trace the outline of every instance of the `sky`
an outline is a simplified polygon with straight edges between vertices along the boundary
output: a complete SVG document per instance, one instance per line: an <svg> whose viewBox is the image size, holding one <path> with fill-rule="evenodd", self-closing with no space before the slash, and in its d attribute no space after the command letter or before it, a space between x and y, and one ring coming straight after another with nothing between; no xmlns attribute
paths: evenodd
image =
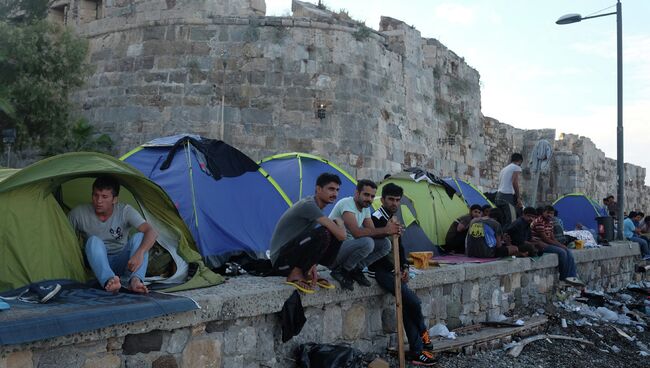
<svg viewBox="0 0 650 368"><path fill-rule="evenodd" d="M571 13L586 15L615 12L616 0L394 0L323 0L325 6L334 11L345 9L353 19L365 22L367 26L377 29L382 15L398 19L415 27L424 37L437 39L461 57L481 74L482 113L514 127L525 129L555 128L556 134L571 133L588 137L610 158L616 158L617 93L616 84L616 16L612 15L561 26L554 23L560 16ZM650 0L622 0L623 35L623 97L624 161L650 169L650 25ZM291 0L266 0L268 15L291 15Z"/></svg>

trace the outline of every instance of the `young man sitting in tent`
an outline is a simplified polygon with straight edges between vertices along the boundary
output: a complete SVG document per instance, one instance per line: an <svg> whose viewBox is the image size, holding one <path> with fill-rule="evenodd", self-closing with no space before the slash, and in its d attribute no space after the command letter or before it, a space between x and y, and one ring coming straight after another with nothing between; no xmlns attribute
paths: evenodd
<svg viewBox="0 0 650 368"><path fill-rule="evenodd" d="M85 242L85 253L89 264L100 284L109 292L118 292L122 286L119 275L128 277L128 288L132 291L139 293L147 293L148 289L143 282L148 264L148 252L156 241L157 233L134 208L127 204L118 203L120 184L116 178L109 176L99 176L92 185L92 203L81 205L71 210L68 216L74 230L80 233ZM136 228L138 232L129 238L131 228Z"/></svg>
<svg viewBox="0 0 650 368"><path fill-rule="evenodd" d="M444 249L448 252L453 252L459 254L465 254L465 240L469 227L471 221L482 216L482 210L481 206L477 204L473 204L470 208L469 214L467 214L456 219L450 226L446 235Z"/></svg>
<svg viewBox="0 0 650 368"><path fill-rule="evenodd" d="M335 259L341 241L345 239L345 231L341 224L336 223L323 214L322 209L329 204L335 202L341 185L341 180L336 174L324 173L317 178L314 197L307 197L297 202L280 217L271 239L270 256L274 269L281 274L287 275L286 283L305 293L314 293L316 285L330 289L335 287L325 279L319 278L315 268L319 264L329 264Z"/></svg>
<svg viewBox="0 0 650 368"><path fill-rule="evenodd" d="M465 253L468 257L486 258L505 257L518 254L518 249L514 246L510 246L503 243L503 236L501 224L496 219L501 216L500 210L496 208L490 209L489 217L479 217L471 220L466 238Z"/></svg>
<svg viewBox="0 0 650 368"><path fill-rule="evenodd" d="M577 277L577 271L574 259L570 250L563 244L558 241L555 237L553 228L554 224L553 220L555 209L551 206L544 206L542 215L537 217L531 224L533 239L537 239L541 242L540 247L543 253L550 253L557 254L558 258L560 274L560 280L572 284L584 287L584 283Z"/></svg>
<svg viewBox="0 0 650 368"><path fill-rule="evenodd" d="M373 263L390 252L391 246L386 236L401 233L401 226L393 222L388 223L385 227L375 228L371 216L370 207L374 199L378 187L374 182L365 179L358 181L354 196L344 198L337 202L329 216L332 219L342 219L345 226L347 235L334 262L331 266L331 276L340 283L343 288L353 291L353 282L355 281L363 286L371 286L370 282L363 274L363 269L368 265Z"/></svg>
<svg viewBox="0 0 650 368"><path fill-rule="evenodd" d="M409 344L409 349L413 364L429 366L434 364L434 355L424 349L432 349L432 345L421 309L421 302L415 292L408 288L409 268L402 243L399 243L399 250L402 284L401 289L402 297L404 326ZM382 188L381 207L374 212L371 218L376 229L386 227L391 218L397 213L404 190L396 184L388 183ZM368 266L371 275L383 289L395 295L395 288L393 255L389 254Z"/></svg>

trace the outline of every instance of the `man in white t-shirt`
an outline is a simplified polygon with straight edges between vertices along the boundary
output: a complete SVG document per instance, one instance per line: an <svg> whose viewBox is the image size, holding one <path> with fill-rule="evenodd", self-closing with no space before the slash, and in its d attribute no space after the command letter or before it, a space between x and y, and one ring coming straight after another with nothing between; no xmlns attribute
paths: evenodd
<svg viewBox="0 0 650 368"><path fill-rule="evenodd" d="M378 187L372 180L359 180L353 197L347 197L338 201L329 215L330 219L342 219L346 229L346 237L341 246L335 261L330 267L332 277L341 284L344 289L353 290L353 280L363 286L371 286L370 282L363 274L363 269L388 254L391 248L390 242L386 237L390 235L402 233L402 226L394 222L390 222L384 227L375 229L371 216L370 206L374 199Z"/></svg>
<svg viewBox="0 0 650 368"><path fill-rule="evenodd" d="M511 223L514 219L509 208L502 208L508 204L510 204L515 208L522 207L521 196L519 185L519 178L522 171L521 165L523 161L523 156L519 153L513 153L511 157L511 163L501 170L499 176L499 183L496 195L495 201L498 206L503 209L506 216L506 224Z"/></svg>
<svg viewBox="0 0 650 368"><path fill-rule="evenodd" d="M134 208L127 204L118 203L120 185L116 178L109 176L99 176L92 185L92 203L80 205L71 210L68 217L75 231L81 235L85 243L85 252L88 262L96 277L105 290L111 292L118 292L121 286L120 275L128 277L128 288L132 291L139 293L147 293L148 289L143 282L148 264L148 251L154 244L157 237L157 233ZM131 228L136 228L138 232L129 238Z"/></svg>

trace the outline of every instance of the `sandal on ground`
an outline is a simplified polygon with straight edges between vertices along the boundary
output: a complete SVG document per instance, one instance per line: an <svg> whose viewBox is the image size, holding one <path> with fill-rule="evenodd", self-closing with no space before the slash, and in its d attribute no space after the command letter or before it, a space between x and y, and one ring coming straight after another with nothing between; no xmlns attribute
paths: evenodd
<svg viewBox="0 0 650 368"><path fill-rule="evenodd" d="M293 280L291 281L285 281L285 284L292 286L298 290L306 294L312 294L316 291L312 288L311 284L304 280Z"/></svg>
<svg viewBox="0 0 650 368"><path fill-rule="evenodd" d="M324 278L318 278L316 283L317 283L318 286L325 289L335 289L336 287L336 286Z"/></svg>

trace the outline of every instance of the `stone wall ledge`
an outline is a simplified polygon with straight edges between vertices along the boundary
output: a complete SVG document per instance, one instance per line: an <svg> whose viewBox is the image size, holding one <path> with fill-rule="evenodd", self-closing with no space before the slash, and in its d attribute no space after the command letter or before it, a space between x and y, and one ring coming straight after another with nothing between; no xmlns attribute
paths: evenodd
<svg viewBox="0 0 650 368"><path fill-rule="evenodd" d="M224 284L214 287L176 293L192 298L201 306L200 310L170 315L135 323L117 325L97 330L40 341L27 344L0 347L0 356L15 351L46 349L61 346L92 342L113 338L118 338L131 334L139 334L157 330L172 330L192 326L199 326L215 321L226 321L272 314L280 311L285 301L295 289L283 283L282 277L252 277L244 276L229 280ZM556 268L558 263L556 255L545 255L533 261L528 258L510 259L480 264L447 265L422 271L410 284L411 288L417 290L462 283L468 281L515 273L524 273L546 268ZM302 296L303 307L321 307L329 304L348 303L386 294L373 282L372 287L364 288L356 285L353 292L343 290L338 288L334 290L319 290L316 294ZM636 257L640 254L638 243L624 242L612 242L612 246L573 252L577 265L601 260Z"/></svg>
<svg viewBox="0 0 650 368"><path fill-rule="evenodd" d="M246 25L255 26L309 28L354 33L363 27L362 23L355 27L352 23L325 22L314 20L309 18L287 17L278 17L272 16L266 17L222 16L218 16L207 18L196 17L176 16L171 13L169 17L165 17L163 12L161 19L141 20L131 23L125 23L113 18L104 18L81 25L77 27L77 32L82 36L90 38L103 36L110 33L134 30L160 26L198 26L221 25L225 26L234 25ZM381 33L366 27L368 32L365 37L371 38L381 43L385 42L385 36Z"/></svg>

